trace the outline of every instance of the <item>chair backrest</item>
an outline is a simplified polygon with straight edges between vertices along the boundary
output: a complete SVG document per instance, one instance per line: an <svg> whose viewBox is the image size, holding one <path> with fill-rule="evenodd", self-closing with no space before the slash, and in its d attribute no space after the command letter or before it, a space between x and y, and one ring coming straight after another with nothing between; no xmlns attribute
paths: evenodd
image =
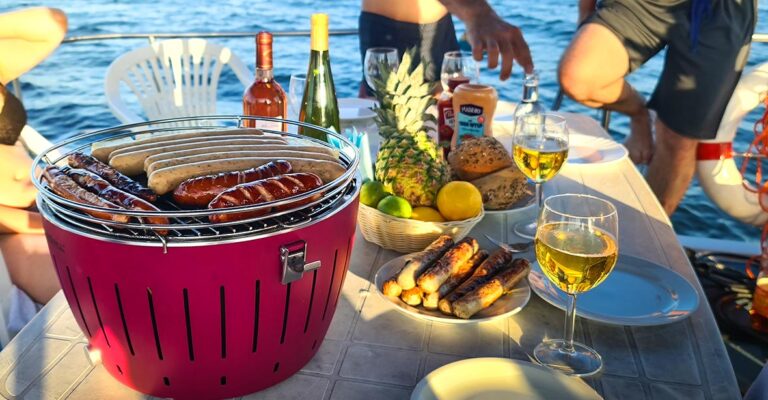
<svg viewBox="0 0 768 400"><path fill-rule="evenodd" d="M129 108L121 96L120 88L122 84L126 85L135 96L149 120L189 116L211 115L216 113L216 96L219 79L224 65L229 65L244 86L250 84L251 74L246 66L227 48L202 39L174 39L154 43L150 46L128 52L114 60L108 68L105 80L105 93L110 110L123 123L143 122L143 118Z"/></svg>

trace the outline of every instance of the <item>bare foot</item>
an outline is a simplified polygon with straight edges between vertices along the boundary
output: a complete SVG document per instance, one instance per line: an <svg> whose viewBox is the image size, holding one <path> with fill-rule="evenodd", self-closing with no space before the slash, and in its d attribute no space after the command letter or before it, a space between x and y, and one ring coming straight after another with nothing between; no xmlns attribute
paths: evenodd
<svg viewBox="0 0 768 400"><path fill-rule="evenodd" d="M654 143L652 131L652 119L650 115L650 111L646 110L641 115L631 116L631 132L623 145L628 149L630 158L636 165L648 164L653 156L654 147Z"/></svg>

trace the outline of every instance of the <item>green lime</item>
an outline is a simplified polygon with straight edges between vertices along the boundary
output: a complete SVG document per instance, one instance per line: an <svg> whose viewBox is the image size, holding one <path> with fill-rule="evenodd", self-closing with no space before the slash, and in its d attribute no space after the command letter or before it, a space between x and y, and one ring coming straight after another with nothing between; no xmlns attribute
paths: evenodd
<svg viewBox="0 0 768 400"><path fill-rule="evenodd" d="M404 218L411 218L412 212L412 208L410 204L404 198L392 195L390 195L382 199L378 204L377 209L380 211L393 216Z"/></svg>
<svg viewBox="0 0 768 400"><path fill-rule="evenodd" d="M360 202L368 206L372 207L376 207L377 205L387 194L382 183L374 181L368 181L362 185L360 195Z"/></svg>

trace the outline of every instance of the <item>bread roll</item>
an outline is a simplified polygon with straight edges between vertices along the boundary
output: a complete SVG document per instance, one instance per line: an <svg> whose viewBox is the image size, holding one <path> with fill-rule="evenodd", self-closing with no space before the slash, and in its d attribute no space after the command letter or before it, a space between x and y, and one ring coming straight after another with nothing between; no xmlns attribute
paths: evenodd
<svg viewBox="0 0 768 400"><path fill-rule="evenodd" d="M502 210L507 209L524 198L531 196L531 191L527 179L519 169L515 166L510 166L470 182L481 192L484 208L487 210Z"/></svg>
<svg viewBox="0 0 768 400"><path fill-rule="evenodd" d="M478 138L463 140L460 145L449 153L448 157L448 161L452 169L458 176L462 180L466 180L470 181L484 176L493 172L512 165L513 161L508 151L499 141L492 137L484 136Z"/></svg>

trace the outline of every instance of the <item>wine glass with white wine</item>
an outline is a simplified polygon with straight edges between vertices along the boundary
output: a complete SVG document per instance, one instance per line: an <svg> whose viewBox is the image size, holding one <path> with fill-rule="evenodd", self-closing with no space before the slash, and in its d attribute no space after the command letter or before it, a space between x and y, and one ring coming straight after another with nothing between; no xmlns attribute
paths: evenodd
<svg viewBox="0 0 768 400"><path fill-rule="evenodd" d="M543 182L550 180L558 173L567 158L568 150L568 130L564 116L548 113L541 114L527 114L516 118L512 140L512 153L514 161L523 174L535 184L535 195L538 206L541 210L543 197L542 186ZM536 220L528 222L519 223L514 226L515 233L524 238L533 239L536 233Z"/></svg>
<svg viewBox="0 0 768 400"><path fill-rule="evenodd" d="M564 339L546 339L534 349L534 358L540 363L570 375L581 376L590 376L602 370L602 359L596 351L583 344L573 341L576 311L576 295L592 289L604 281L614 268L618 254L618 217L616 209L610 202L593 196L574 194L563 194L547 197L538 219L538 228L534 242L537 261L546 277L569 296L566 311Z"/></svg>

